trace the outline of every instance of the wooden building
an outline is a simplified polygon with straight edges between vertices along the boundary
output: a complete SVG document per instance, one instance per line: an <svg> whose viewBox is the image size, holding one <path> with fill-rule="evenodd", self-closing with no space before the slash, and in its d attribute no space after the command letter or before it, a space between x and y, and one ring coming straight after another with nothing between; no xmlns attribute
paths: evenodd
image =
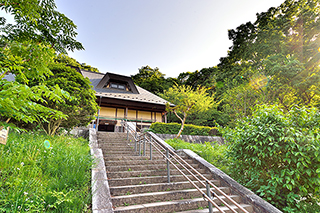
<svg viewBox="0 0 320 213"><path fill-rule="evenodd" d="M107 73L105 74L81 70L82 75L89 78L96 93L97 102L100 107L96 121L96 128L100 131L121 131L120 120L124 120L127 119L132 127L137 128L138 131L144 128L148 128L153 122L166 122L166 105L167 101L134 84L133 80L129 77L111 73Z"/></svg>

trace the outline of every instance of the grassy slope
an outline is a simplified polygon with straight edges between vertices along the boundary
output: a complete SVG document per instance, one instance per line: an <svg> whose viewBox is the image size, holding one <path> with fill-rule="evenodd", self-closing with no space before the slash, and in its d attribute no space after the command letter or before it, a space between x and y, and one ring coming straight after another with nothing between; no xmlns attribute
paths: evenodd
<svg viewBox="0 0 320 213"><path fill-rule="evenodd" d="M206 144L189 143L184 141L180 139L169 139L165 141L176 150L181 149L189 149L191 150L224 172L228 174L230 172L228 171L229 165L229 159L226 158L225 155L227 149L227 145L220 145L216 144L212 146L209 142L204 143Z"/></svg>
<svg viewBox="0 0 320 213"><path fill-rule="evenodd" d="M88 141L83 139L77 139L66 136L52 136L40 135L36 133L25 133L21 134L15 133L10 133L8 141L6 145L0 144L1 161L0 162L0 212L85 212L91 200L90 185L92 160L89 151ZM46 148L44 144L44 140L49 140L51 144L51 148Z"/></svg>

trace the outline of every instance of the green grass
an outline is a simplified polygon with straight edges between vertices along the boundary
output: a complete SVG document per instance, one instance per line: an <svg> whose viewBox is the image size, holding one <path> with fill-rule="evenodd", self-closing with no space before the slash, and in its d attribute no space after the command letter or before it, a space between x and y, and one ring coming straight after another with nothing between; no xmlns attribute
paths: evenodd
<svg viewBox="0 0 320 213"><path fill-rule="evenodd" d="M90 187L92 159L89 153L88 141L81 138L76 139L68 136L53 136L41 135L37 133L24 133L20 134L11 132L6 145L0 144L0 151L1 155L0 166L0 212L87 212L91 201L91 189ZM46 140L50 140L51 148L46 148L44 144Z"/></svg>
<svg viewBox="0 0 320 213"><path fill-rule="evenodd" d="M180 139L167 139L166 142L176 150L181 149L187 149L191 150L224 172L228 174L229 174L229 172L230 160L225 156L227 149L227 145L217 145L219 144L212 145L208 142L205 142L205 144L188 143Z"/></svg>

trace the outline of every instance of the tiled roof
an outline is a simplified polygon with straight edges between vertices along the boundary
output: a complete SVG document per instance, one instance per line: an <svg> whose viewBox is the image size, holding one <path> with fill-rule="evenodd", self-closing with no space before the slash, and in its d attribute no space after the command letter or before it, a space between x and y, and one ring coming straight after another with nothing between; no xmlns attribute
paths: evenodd
<svg viewBox="0 0 320 213"><path fill-rule="evenodd" d="M96 96L99 96L111 98L125 100L139 102L157 104L161 105L165 105L168 101L167 101L152 93L136 85L137 91L138 89L139 94L135 94L129 91L107 88L96 88L100 81L105 75L105 74L93 72L89 71L81 70L81 72L84 77L88 77L91 82L91 84L96 92Z"/></svg>

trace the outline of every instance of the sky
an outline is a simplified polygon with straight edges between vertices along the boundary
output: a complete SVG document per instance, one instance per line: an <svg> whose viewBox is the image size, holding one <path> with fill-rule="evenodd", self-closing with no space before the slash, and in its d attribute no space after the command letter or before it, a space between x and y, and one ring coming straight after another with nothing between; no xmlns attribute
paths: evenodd
<svg viewBox="0 0 320 213"><path fill-rule="evenodd" d="M215 66L219 63L219 59L226 56L228 49L232 44L228 39L228 30L233 29L246 22L256 20L256 13L265 12L271 7L278 7L285 0L90 0L56 0L57 9L73 21L77 26L78 35L76 39L82 43L85 49L84 51L69 52L69 55L81 63L85 63L97 68L103 73L109 72L124 75L135 75L140 67L148 65L153 68L158 67L160 71L168 77L177 77L179 73L198 70L209 67Z"/></svg>

